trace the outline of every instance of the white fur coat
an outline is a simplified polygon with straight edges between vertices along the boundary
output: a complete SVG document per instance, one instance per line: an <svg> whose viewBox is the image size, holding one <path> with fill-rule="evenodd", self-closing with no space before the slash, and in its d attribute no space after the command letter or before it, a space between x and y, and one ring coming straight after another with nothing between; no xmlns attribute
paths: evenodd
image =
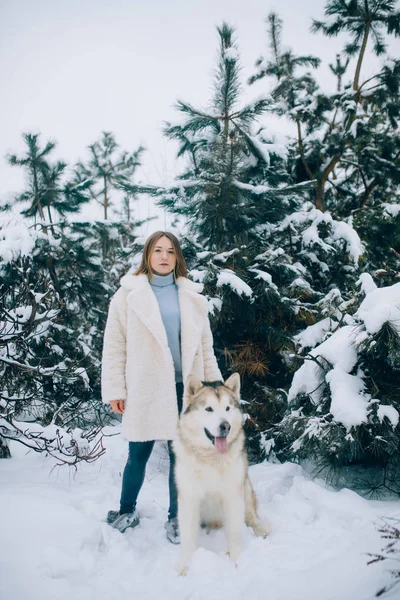
<svg viewBox="0 0 400 600"><path fill-rule="evenodd" d="M147 275L134 276L128 273L121 280L121 287L111 299L104 337L102 365L102 398L105 403L120 399L126 401L122 422L122 436L130 441L169 440L175 439L178 416L174 365L157 300L150 286ZM207 299L200 295L203 286L180 276L177 281L181 320L182 373L184 382L191 372L203 381L222 380L213 351L213 341L208 316Z"/></svg>

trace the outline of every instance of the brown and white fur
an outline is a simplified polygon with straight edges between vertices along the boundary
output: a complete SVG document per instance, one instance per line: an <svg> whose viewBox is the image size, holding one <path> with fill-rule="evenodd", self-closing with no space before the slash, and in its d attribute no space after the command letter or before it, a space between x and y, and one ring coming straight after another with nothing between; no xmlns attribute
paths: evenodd
<svg viewBox="0 0 400 600"><path fill-rule="evenodd" d="M189 375L185 386L184 407L178 426L178 435L173 445L176 456L175 476L178 490L178 514L181 542L180 555L177 566L178 575L186 574L190 558L195 550L199 527L216 528L224 526L227 536L229 556L235 563L242 549L242 536L244 523L252 528L256 535L266 537L270 531L269 526L261 521L257 514L257 502L248 474L248 463L244 447L244 434L242 424L242 413L240 407L240 374L234 373L224 382L201 382L195 375Z"/></svg>

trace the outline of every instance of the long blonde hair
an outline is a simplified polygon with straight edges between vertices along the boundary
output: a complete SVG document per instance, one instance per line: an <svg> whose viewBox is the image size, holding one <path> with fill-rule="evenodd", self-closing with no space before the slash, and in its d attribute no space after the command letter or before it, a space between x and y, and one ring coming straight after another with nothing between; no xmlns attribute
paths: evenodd
<svg viewBox="0 0 400 600"><path fill-rule="evenodd" d="M187 267L178 238L170 232L158 231L149 236L144 245L142 257L140 265L133 274L135 275L144 274L148 275L149 279L153 280L153 269L151 268L150 259L155 246L158 240L162 237L167 237L171 242L174 248L176 256L176 265L174 271L175 280L179 277L188 277Z"/></svg>

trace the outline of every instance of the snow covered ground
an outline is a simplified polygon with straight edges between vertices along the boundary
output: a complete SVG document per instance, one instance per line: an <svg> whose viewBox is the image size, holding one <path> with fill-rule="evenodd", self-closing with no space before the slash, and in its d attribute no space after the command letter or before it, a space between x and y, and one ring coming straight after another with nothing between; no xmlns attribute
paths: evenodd
<svg viewBox="0 0 400 600"><path fill-rule="evenodd" d="M235 568L227 557L223 532L200 533L199 544L186 577L177 577L173 568L179 548L166 541L163 525L166 518L168 502L167 482L168 460L163 445L156 445L148 465L146 479L138 504L141 520L139 527L122 535L105 524L104 518L108 509L118 507L122 471L126 456L126 443L117 436L106 438L108 452L94 464L81 466L75 475L66 468L54 468L54 461L32 453L26 454L26 448L12 443L13 459L0 461L0 596L2 600L134 600L259 600L365 600L374 598L376 591L390 580L387 563L367 565L367 552L379 552L384 544L376 530L382 516L400 518L400 502L368 501L348 490L337 492L328 489L319 481L312 481L298 465L263 463L250 468L250 475L259 499L260 514L272 522L273 532L266 540L255 538L250 530L246 531L245 548ZM400 584L383 598L400 598Z"/></svg>

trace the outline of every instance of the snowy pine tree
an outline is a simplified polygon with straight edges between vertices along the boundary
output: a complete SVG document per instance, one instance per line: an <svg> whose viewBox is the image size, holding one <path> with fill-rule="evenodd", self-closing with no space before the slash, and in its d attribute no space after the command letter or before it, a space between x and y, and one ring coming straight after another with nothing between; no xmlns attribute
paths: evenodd
<svg viewBox="0 0 400 600"><path fill-rule="evenodd" d="M355 262L348 259L349 252L347 242L354 243L349 230L339 232L339 225L312 207L302 206L310 184L293 185L288 167L288 150L256 122L271 105L271 99L261 99L250 105L240 107L240 76L238 50L230 27L223 25L218 31L220 42L219 60L214 83L214 93L208 108L201 109L180 101L177 108L184 117L183 123L167 126L166 135L180 143L179 154L188 157L187 168L177 185L164 192L160 203L176 214L184 216L188 223L186 253L193 278L204 283L210 306L216 350L223 371L237 370L241 374L243 398L247 403L249 438L254 458L260 456L260 434L266 427L280 418L286 406L285 389L290 385L292 364L289 355L294 348L293 337L304 325L316 320L317 310L302 310L299 306L305 298L315 303L326 294L311 289L312 271L322 272L322 263L330 273L326 256L337 251L337 257L345 255L350 270ZM326 273L320 276L320 288L324 288L329 278ZM290 215L299 215L295 228L290 220ZM309 239L301 235L297 230L308 230Z"/></svg>
<svg viewBox="0 0 400 600"><path fill-rule="evenodd" d="M103 132L101 138L89 146L90 157L87 163L80 161L75 167L75 174L78 182L90 182L89 190L91 198L102 206L105 221L110 218L110 208L116 210L119 215L123 214L128 221L131 217L130 199L125 198L123 209L116 207L112 197L115 191L125 192L132 189L132 178L137 168L141 163L141 157L144 151L143 147L139 146L137 150L131 153L124 151L117 154L119 147L113 134L109 132Z"/></svg>
<svg viewBox="0 0 400 600"><path fill-rule="evenodd" d="M400 495L400 430L399 426L400 400L398 385L400 369L400 283L387 287L377 288L370 275L363 273L359 279L360 291L352 304L341 302L337 303L335 320L329 317L296 336L305 363L295 374L289 393L289 411L278 427L279 455L290 459L312 458L323 473L333 481L344 483L370 494L386 491Z"/></svg>
<svg viewBox="0 0 400 600"><path fill-rule="evenodd" d="M44 147L40 148L40 134L22 134L27 146L26 154L21 157L10 153L7 158L10 165L24 168L27 176L28 188L14 200L18 203L24 203L24 207L21 211L21 215L33 218L35 223L39 220L43 227L47 229L46 220L50 225L53 221L54 212L61 217L69 214L78 212L83 203L88 202L87 191L91 183L89 179L85 182L63 184L62 180L67 164L61 160L51 164L48 159L50 154L55 148L55 142L48 141Z"/></svg>
<svg viewBox="0 0 400 600"><path fill-rule="evenodd" d="M288 148L296 181L311 180L316 182L316 189L310 193L311 204L288 216L271 234L275 244L279 235L289 237L290 251L298 260L293 266L300 267L299 277L292 282L288 295L296 298L298 309L308 320L307 328L294 337L296 351L288 354L288 362L296 371L289 392L287 409L281 424L266 429L267 448L273 447L279 457L294 460L310 459L337 480L349 473L346 483L368 492L386 488L398 494L399 463L398 392L395 383L398 377L397 286L399 268L398 237L398 108L398 62L386 59L380 72L362 82L361 73L367 41L373 36L375 53L382 56L386 46L380 32L383 27L390 33L399 34L399 14L394 11L394 2L333 2L326 4L327 23L314 23L314 29L332 35L347 29L353 38L331 68L337 79L337 91L333 94L323 93L310 73L296 75L294 67L317 65L297 62L292 52L286 52L292 59L292 69L283 70L288 61L281 49L280 36L281 24L275 15L269 16L272 60L258 60L259 71L252 81L273 75L274 111L280 115L286 114L295 122L297 138ZM378 329L370 330L359 314L377 296L394 300ZM272 248L262 255L266 263L285 264L285 253L278 257L271 252ZM351 83L346 83L349 59L353 54L358 57ZM385 287L368 296L376 287L368 273L359 274L359 264ZM357 482L354 471L357 467L364 473ZM357 280L363 284L361 293L356 284Z"/></svg>
<svg viewBox="0 0 400 600"><path fill-rule="evenodd" d="M399 77L399 60L387 60L377 74L362 81L361 72L369 39L373 41L372 51L378 56L384 56L386 50L382 30L386 30L388 35L400 36L400 13L394 10L395 2L383 0L371 1L348 0L344 1L331 0L326 3L325 12L327 21L313 21L313 31L335 36L344 31L349 32L351 39L342 52L343 59L337 57L335 66L330 66L338 81L337 92L329 94L320 89L314 77L309 73L296 76L295 69L306 66L317 67L320 61L314 57L296 57L290 52L281 50L281 21L274 13L269 16L269 33L272 56L270 60L262 59L257 60L258 72L250 79L252 83L266 76L272 77L272 93L277 103L271 109L281 116L286 114L295 125L297 139L293 147L296 157L294 166L298 180L308 180L316 182L315 191L310 198L322 212L327 208L341 216L348 216L352 210L363 207L383 191L387 197L387 179L397 178L398 162L398 133L397 122L400 108L398 101ZM357 56L356 67L351 81L346 81L348 57ZM381 177L379 168L370 171L374 162L386 171Z"/></svg>
<svg viewBox="0 0 400 600"><path fill-rule="evenodd" d="M90 432L107 422L107 413L100 400L100 372L102 339L110 296L114 293L118 281L129 265L129 258L137 249L135 242L135 227L140 223L114 221L99 222L67 221L65 215L79 209L80 204L90 201L89 180L68 182L62 176L66 165L51 162L51 154L54 144L47 144L42 152L38 146L38 136L25 136L29 150L27 159L10 158L12 164L24 167L28 188L15 200L24 203L21 213L25 219L16 223L14 216L2 230L0 241L1 299L0 333L1 407L0 438L15 439L39 451L55 452L67 463L98 456L101 451L96 434ZM81 435L81 429L93 440L90 451Z"/></svg>

